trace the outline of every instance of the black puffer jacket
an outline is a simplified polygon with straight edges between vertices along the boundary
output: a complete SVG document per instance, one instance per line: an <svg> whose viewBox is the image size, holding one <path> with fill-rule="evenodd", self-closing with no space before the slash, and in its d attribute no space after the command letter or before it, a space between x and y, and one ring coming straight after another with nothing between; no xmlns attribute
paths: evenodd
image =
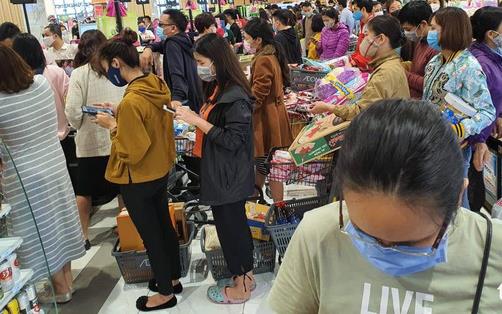
<svg viewBox="0 0 502 314"><path fill-rule="evenodd" d="M246 94L241 87L233 86L224 91L217 99L215 107L209 115L208 122L214 125L204 138L202 149L201 170L200 178L201 182L200 203L208 205L221 205L235 202L245 199L254 193L254 160L252 116L253 102Z"/></svg>
<svg viewBox="0 0 502 314"><path fill-rule="evenodd" d="M287 60L289 64L302 64L302 56L301 45L296 33L296 32L293 28L289 28L278 32L275 36L275 40L282 48Z"/></svg>

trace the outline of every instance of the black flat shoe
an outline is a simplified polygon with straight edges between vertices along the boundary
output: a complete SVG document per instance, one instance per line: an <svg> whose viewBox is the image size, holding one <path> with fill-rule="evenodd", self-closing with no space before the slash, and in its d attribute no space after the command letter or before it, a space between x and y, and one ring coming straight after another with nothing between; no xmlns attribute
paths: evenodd
<svg viewBox="0 0 502 314"><path fill-rule="evenodd" d="M177 305L177 300L175 296L173 296L170 300L163 304L153 307L147 307L146 305L148 301L148 297L146 296L142 296L137 299L136 304L137 309L141 311L146 312L160 310L165 309L172 308Z"/></svg>
<svg viewBox="0 0 502 314"><path fill-rule="evenodd" d="M90 250L91 246L91 244L89 240L85 240L85 244L84 247L86 251Z"/></svg>
<svg viewBox="0 0 502 314"><path fill-rule="evenodd" d="M148 287L150 291L154 292L158 292L158 288L157 283L155 279L151 279L148 284ZM173 286L173 293L176 294L181 294L183 291L183 287L180 281L177 285Z"/></svg>

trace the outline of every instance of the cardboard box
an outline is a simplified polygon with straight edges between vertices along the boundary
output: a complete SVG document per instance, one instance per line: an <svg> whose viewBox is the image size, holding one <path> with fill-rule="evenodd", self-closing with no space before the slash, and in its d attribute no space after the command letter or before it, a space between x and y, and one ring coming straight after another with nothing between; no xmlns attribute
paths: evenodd
<svg viewBox="0 0 502 314"><path fill-rule="evenodd" d="M143 243L143 241L140 236L127 211L128 210L122 210L117 217L117 226L120 242L120 251L141 251L145 249Z"/></svg>
<svg viewBox="0 0 502 314"><path fill-rule="evenodd" d="M127 251L140 251L145 250L142 238L140 236L125 207L116 218L117 220L117 226L120 243L120 249L122 252ZM189 234L189 230L184 213L184 203L170 203L168 208L172 224L178 235L179 244L183 244L188 242Z"/></svg>
<svg viewBox="0 0 502 314"><path fill-rule="evenodd" d="M337 124L333 113L324 118L313 122L305 127L303 129L289 148L289 152L295 163L298 166L327 154L340 148L343 141L344 133L351 121L345 121Z"/></svg>
<svg viewBox="0 0 502 314"><path fill-rule="evenodd" d="M250 228L253 238L259 240L266 241L270 241L270 236L268 232L265 227L265 218L267 213L269 209L269 206L251 202L246 202L245 206L246 210L246 215L248 219L248 225Z"/></svg>

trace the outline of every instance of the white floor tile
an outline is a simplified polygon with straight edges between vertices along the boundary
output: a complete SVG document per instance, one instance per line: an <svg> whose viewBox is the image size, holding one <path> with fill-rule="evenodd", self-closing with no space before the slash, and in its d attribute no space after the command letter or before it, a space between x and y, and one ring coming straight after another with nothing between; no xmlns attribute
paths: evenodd
<svg viewBox="0 0 502 314"><path fill-rule="evenodd" d="M86 252L86 254L80 258L76 260L72 261L72 274L74 279L76 278L87 265L89 262L94 256L98 250L99 250L100 246L92 246L90 250Z"/></svg>
<svg viewBox="0 0 502 314"><path fill-rule="evenodd" d="M147 294L149 290L146 283L140 284L130 285L126 285L122 277L121 278L111 293L98 314L135 314L139 312L136 309L136 299L141 296Z"/></svg>

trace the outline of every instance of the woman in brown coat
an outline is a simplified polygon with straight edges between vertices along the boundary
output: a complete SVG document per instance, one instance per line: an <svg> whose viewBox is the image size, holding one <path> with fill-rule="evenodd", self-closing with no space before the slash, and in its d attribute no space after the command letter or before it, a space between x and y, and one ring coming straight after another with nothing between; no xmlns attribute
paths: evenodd
<svg viewBox="0 0 502 314"><path fill-rule="evenodd" d="M256 99L253 116L254 138L254 147L256 162L256 184L262 188L265 181L266 172L263 163L270 150L274 147L283 147L291 145L293 138L286 109L284 103L284 87L289 85L289 70L286 59L282 51L276 44L273 37L273 30L269 23L256 18L247 23L244 36L249 45L257 50L251 69L251 78L252 92ZM271 181L270 185L274 202L281 201L283 197L283 183Z"/></svg>

